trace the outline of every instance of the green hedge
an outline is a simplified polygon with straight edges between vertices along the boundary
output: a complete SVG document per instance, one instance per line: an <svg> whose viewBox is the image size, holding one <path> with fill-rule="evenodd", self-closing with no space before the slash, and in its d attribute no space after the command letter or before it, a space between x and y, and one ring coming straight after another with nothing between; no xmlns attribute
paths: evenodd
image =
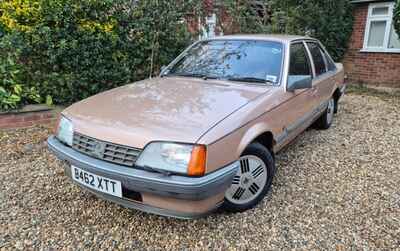
<svg viewBox="0 0 400 251"><path fill-rule="evenodd" d="M19 44L18 39L14 39L10 36L4 36L0 41L0 110L6 110L15 109L24 104L45 102L41 97L38 90L35 86L27 84L26 78L28 75L25 66L17 61L20 57L20 51L17 49ZM53 102L50 97L46 100L49 104Z"/></svg>
<svg viewBox="0 0 400 251"><path fill-rule="evenodd" d="M161 65L166 64L190 43L190 36L186 30L186 26L182 21L188 10L192 8L193 2L185 1L178 5L173 1L163 0L138 1L118 0L94 0L86 1L64 0L37 0L37 5L29 4L35 1L28 1L28 6L23 11L23 16L13 9L13 2L22 2L18 0L5 0L10 4L3 15L3 26L8 26L9 33L1 39L18 41L8 48L3 48L3 51L18 51L18 57L15 61L20 62L24 70L24 82L27 86L32 87L39 91L42 97L50 95L56 103L70 103L114 87L145 78L158 71Z"/></svg>

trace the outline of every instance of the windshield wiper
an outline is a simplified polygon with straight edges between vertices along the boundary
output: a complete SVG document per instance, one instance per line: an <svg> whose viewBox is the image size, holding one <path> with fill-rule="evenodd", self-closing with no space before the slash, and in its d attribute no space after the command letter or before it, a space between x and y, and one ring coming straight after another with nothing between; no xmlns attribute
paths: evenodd
<svg viewBox="0 0 400 251"><path fill-rule="evenodd" d="M247 82L255 83L272 84L276 84L273 81L260 78L254 77L241 77L233 78L234 77L226 79L230 81Z"/></svg>
<svg viewBox="0 0 400 251"><path fill-rule="evenodd" d="M162 76L173 76L188 77L201 78L205 80L210 79L217 79L217 77L212 76L208 76L204 74L196 73L168 73L170 74L165 74Z"/></svg>

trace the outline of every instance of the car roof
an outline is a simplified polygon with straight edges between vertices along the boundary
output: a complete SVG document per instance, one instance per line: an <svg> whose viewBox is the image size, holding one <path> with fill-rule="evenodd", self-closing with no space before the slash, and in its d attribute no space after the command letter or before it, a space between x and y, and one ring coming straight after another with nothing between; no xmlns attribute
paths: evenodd
<svg viewBox="0 0 400 251"><path fill-rule="evenodd" d="M285 43L289 43L296 40L306 40L304 39L311 40L317 40L315 39L310 37L304 36L291 35L279 34L238 34L236 35L228 35L215 37L208 40L231 40L235 39L252 40L261 40L276 41Z"/></svg>

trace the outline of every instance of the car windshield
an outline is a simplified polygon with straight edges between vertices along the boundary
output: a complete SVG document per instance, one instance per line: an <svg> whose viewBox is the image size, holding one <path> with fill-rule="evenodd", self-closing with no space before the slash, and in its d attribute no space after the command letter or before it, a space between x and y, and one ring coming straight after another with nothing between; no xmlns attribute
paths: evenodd
<svg viewBox="0 0 400 251"><path fill-rule="evenodd" d="M195 77L223 79L228 79L234 81L265 83L275 84L279 82L281 73L283 50L282 44L278 42L266 41L242 40L211 40L197 43L191 48L171 67L165 71L164 75L169 75Z"/></svg>

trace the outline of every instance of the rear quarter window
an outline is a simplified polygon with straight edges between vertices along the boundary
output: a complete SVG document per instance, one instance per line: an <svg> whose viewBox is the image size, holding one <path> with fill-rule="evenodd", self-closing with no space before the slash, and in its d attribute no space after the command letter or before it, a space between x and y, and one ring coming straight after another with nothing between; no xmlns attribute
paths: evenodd
<svg viewBox="0 0 400 251"><path fill-rule="evenodd" d="M311 55L313 59L314 64L316 73L316 77L317 76L321 75L327 72L327 69L323 53L321 49L317 43L311 42L307 42L307 45L310 51Z"/></svg>
<svg viewBox="0 0 400 251"><path fill-rule="evenodd" d="M322 52L323 53L326 60L328 71L334 71L336 70L336 66L334 62L326 51L321 48Z"/></svg>

